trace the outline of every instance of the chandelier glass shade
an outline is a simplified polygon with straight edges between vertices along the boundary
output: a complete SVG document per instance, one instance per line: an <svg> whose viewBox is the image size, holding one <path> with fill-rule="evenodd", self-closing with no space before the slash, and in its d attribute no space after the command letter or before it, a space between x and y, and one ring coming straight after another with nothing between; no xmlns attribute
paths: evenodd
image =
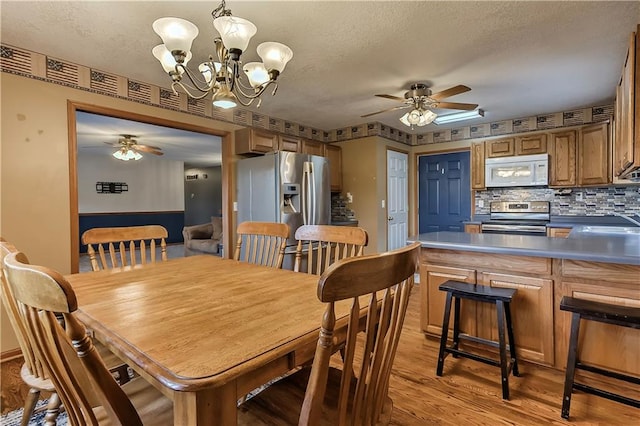
<svg viewBox="0 0 640 426"><path fill-rule="evenodd" d="M426 109L420 108L416 108L411 111L403 115L399 120L405 125L410 127L417 126L421 127L431 123L436 119L437 115L433 111Z"/></svg>
<svg viewBox="0 0 640 426"><path fill-rule="evenodd" d="M122 147L116 151L112 154L115 158L123 161L127 161L132 160L136 161L141 159L142 155L141 154L126 147Z"/></svg>
<svg viewBox="0 0 640 426"><path fill-rule="evenodd" d="M152 52L172 79L172 90L177 94L179 88L192 98L200 100L211 94L213 105L222 108L231 108L239 104L248 106L257 100L257 107L261 102L261 96L269 86L273 86L272 96L277 92L277 79L293 56L292 50L286 45L275 42L265 42L258 45L257 52L263 62L252 62L242 65L241 55L246 50L251 39L257 32L256 26L248 20L233 16L223 0L221 4L212 12L213 24L221 36L214 39L216 59L210 55L208 60L198 66L199 73L188 70L187 64L191 58L191 48L193 41L199 32L197 27L190 22L180 18L168 17L158 19L153 24L154 31L161 37L163 44L154 47Z"/></svg>

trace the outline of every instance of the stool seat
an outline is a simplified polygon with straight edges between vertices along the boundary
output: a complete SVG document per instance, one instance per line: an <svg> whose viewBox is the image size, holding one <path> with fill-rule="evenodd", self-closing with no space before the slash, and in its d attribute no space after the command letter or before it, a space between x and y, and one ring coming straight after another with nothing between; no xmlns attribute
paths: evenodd
<svg viewBox="0 0 640 426"><path fill-rule="evenodd" d="M443 326L436 375L442 376L444 360L448 354L452 354L455 358L460 356L491 365L499 366L501 370L501 382L503 394L503 399L509 399L508 377L511 372L515 377L519 375L511 317L510 304L517 291L516 289L499 288L450 280L439 285L439 290L447 292L443 322ZM483 303L493 303L496 307L499 342L459 333L460 318L460 299L468 299ZM459 343L461 339L483 344L499 348L500 356L499 361L459 349ZM452 301L455 301L454 310L453 344L447 348L448 327ZM508 336L509 345L506 344L505 329ZM507 348L511 358L507 360Z"/></svg>
<svg viewBox="0 0 640 426"><path fill-rule="evenodd" d="M450 292L461 297L481 301L493 302L496 300L500 300L504 302L511 302L513 297L517 291L516 289L502 288L496 288L484 285L472 284L449 280L440 285L438 290Z"/></svg>
<svg viewBox="0 0 640 426"><path fill-rule="evenodd" d="M583 319L636 329L640 329L640 308L616 305L565 296L560 301L560 310L572 312L571 329L569 343L561 417L568 419L569 415L572 392L575 389L628 405L640 408L640 400L633 399L622 395L607 391L575 381L575 369L581 369L619 380L640 385L640 378L635 377L598 367L584 364L579 360L578 347L580 323Z"/></svg>

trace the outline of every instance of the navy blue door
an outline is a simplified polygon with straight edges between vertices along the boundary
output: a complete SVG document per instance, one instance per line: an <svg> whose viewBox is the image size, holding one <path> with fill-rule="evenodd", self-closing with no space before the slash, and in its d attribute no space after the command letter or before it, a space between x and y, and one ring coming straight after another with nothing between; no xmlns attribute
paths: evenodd
<svg viewBox="0 0 640 426"><path fill-rule="evenodd" d="M470 219L470 203L471 199L470 186L470 152L419 156L419 233L441 231L464 231L464 226L462 222Z"/></svg>

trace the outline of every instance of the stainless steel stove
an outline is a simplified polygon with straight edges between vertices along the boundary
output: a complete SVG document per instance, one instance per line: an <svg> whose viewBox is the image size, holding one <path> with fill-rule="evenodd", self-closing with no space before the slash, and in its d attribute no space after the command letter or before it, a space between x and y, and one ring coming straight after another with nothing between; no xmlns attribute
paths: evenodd
<svg viewBox="0 0 640 426"><path fill-rule="evenodd" d="M550 220L550 205L548 201L509 201L505 202L495 201L490 203L490 219L481 223L481 233L494 233L524 235L535 235L546 236L546 226Z"/></svg>

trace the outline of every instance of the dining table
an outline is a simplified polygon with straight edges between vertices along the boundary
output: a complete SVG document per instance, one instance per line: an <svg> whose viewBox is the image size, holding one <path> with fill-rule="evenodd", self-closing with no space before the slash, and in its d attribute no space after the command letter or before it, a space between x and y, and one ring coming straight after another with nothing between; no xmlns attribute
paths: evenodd
<svg viewBox="0 0 640 426"><path fill-rule="evenodd" d="M174 425L237 425L237 401L251 391L311 361L314 355L325 305L317 298L318 276L309 274L260 266L207 255L199 255L150 264L118 268L94 272L72 274L65 277L73 287L78 301L77 317L92 331L93 335L143 377L174 402ZM346 334L346 318L351 305L345 301L336 304L337 335Z"/></svg>

